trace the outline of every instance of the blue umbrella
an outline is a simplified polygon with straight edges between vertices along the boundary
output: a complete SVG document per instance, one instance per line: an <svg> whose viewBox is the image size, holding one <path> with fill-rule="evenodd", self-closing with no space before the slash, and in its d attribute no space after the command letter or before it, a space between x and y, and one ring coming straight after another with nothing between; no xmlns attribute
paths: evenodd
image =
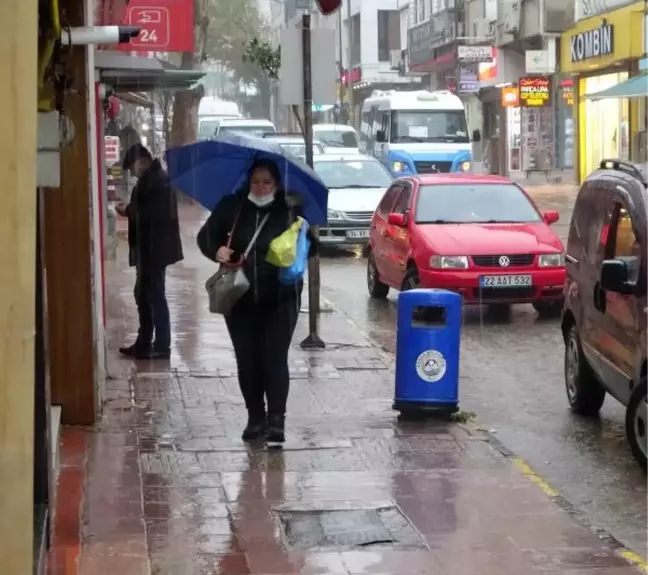
<svg viewBox="0 0 648 575"><path fill-rule="evenodd" d="M304 163L284 150L277 144L264 139L235 134L228 134L214 139L199 141L195 143L166 150L165 157L172 184L206 208L212 210L223 196L236 192L244 185L248 170L255 159L268 159L274 161L279 168L283 187L291 195L297 195L304 210L304 215L311 225L326 224L327 212L328 189L316 173Z"/></svg>

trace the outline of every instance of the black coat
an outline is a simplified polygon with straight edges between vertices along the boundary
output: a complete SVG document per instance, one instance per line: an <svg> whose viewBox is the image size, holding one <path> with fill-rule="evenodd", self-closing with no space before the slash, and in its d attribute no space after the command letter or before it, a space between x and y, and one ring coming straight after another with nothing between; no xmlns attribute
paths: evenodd
<svg viewBox="0 0 648 575"><path fill-rule="evenodd" d="M239 305L272 305L282 301L288 301L300 297L303 287L303 280L293 285L284 285L279 282L279 268L267 262L266 259L270 242L285 231L302 214L300 208L289 206L284 193L280 191L276 194L274 202L266 207L258 207L247 198L248 190L244 189L235 194L224 197L217 205L206 222L198 233L197 242L202 253L212 261L216 261L216 254L219 248L227 245L230 233L234 230L230 247L234 252L231 261L237 261L245 251L257 227L267 213L271 214L244 264L244 270L251 285L250 289L241 300ZM316 252L317 244L311 235L311 256Z"/></svg>
<svg viewBox="0 0 648 575"><path fill-rule="evenodd" d="M153 267L166 267L183 259L183 254L179 227L177 197L171 185L167 174L158 160L154 160L149 168L139 179L132 192L130 203L127 209L129 246L129 262L130 266Z"/></svg>

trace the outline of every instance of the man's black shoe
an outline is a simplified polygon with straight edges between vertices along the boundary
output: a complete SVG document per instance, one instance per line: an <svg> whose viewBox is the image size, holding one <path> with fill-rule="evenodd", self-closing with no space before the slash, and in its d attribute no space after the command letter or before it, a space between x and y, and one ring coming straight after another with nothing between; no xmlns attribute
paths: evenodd
<svg viewBox="0 0 648 575"><path fill-rule="evenodd" d="M149 354L148 358L153 359L169 359L171 354L169 349L160 349L154 347Z"/></svg>
<svg viewBox="0 0 648 575"><path fill-rule="evenodd" d="M251 416L248 418L248 422L242 434L242 440L247 442L261 439L266 434L266 420L265 415L261 416Z"/></svg>
<svg viewBox="0 0 648 575"><path fill-rule="evenodd" d="M285 416L269 415L267 421L266 442L269 444L283 444L285 441Z"/></svg>
<svg viewBox="0 0 648 575"><path fill-rule="evenodd" d="M150 346L145 346L138 344L134 344L129 346L119 348L119 353L124 356L134 358L142 354L146 354L150 355L151 351Z"/></svg>

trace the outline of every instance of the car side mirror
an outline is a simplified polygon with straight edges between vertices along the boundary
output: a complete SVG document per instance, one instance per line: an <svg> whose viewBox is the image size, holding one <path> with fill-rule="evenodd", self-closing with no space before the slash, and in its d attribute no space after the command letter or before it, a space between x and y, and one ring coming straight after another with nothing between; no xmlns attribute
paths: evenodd
<svg viewBox="0 0 648 575"><path fill-rule="evenodd" d="M400 213L390 213L388 216L388 224L398 227L405 228L407 224L408 219L406 214Z"/></svg>
<svg viewBox="0 0 648 575"><path fill-rule="evenodd" d="M481 133L479 129L475 129L472 133L472 142L474 142L476 143L481 141Z"/></svg>
<svg viewBox="0 0 648 575"><path fill-rule="evenodd" d="M543 213L543 218L546 224L551 225L559 221L560 215L558 211L548 211Z"/></svg>
<svg viewBox="0 0 648 575"><path fill-rule="evenodd" d="M625 261L618 259L609 259L602 262L600 273L600 285L603 290L623 294L629 294L633 293L635 288L634 284L628 282L629 272L627 264Z"/></svg>
<svg viewBox="0 0 648 575"><path fill-rule="evenodd" d="M380 143L384 143L386 140L386 135L384 130L377 130L376 135L376 141Z"/></svg>

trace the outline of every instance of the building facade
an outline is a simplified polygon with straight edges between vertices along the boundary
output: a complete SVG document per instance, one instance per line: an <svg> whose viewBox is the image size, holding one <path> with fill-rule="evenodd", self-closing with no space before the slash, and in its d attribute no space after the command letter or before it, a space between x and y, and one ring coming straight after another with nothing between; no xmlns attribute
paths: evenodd
<svg viewBox="0 0 648 575"><path fill-rule="evenodd" d="M572 170L574 124L568 90L571 81L559 78L560 34L574 24L574 0L440 0L410 0L408 7L407 56L409 73L424 73L423 86L433 90L449 90L458 94L465 104L469 131L480 130L483 139L472 148L475 168L493 173L525 176L534 171ZM536 95L539 89L543 97L527 98L529 91ZM564 97L559 87L565 84Z"/></svg>
<svg viewBox="0 0 648 575"><path fill-rule="evenodd" d="M596 99L595 94L618 84L639 73L639 62L645 56L644 29L646 4L642 1L594 14L577 2L576 16L584 16L562 35L561 71L572 78L574 114L578 135L575 145L575 166L580 182L605 158L617 158L645 162L646 109L646 99L610 98Z"/></svg>

